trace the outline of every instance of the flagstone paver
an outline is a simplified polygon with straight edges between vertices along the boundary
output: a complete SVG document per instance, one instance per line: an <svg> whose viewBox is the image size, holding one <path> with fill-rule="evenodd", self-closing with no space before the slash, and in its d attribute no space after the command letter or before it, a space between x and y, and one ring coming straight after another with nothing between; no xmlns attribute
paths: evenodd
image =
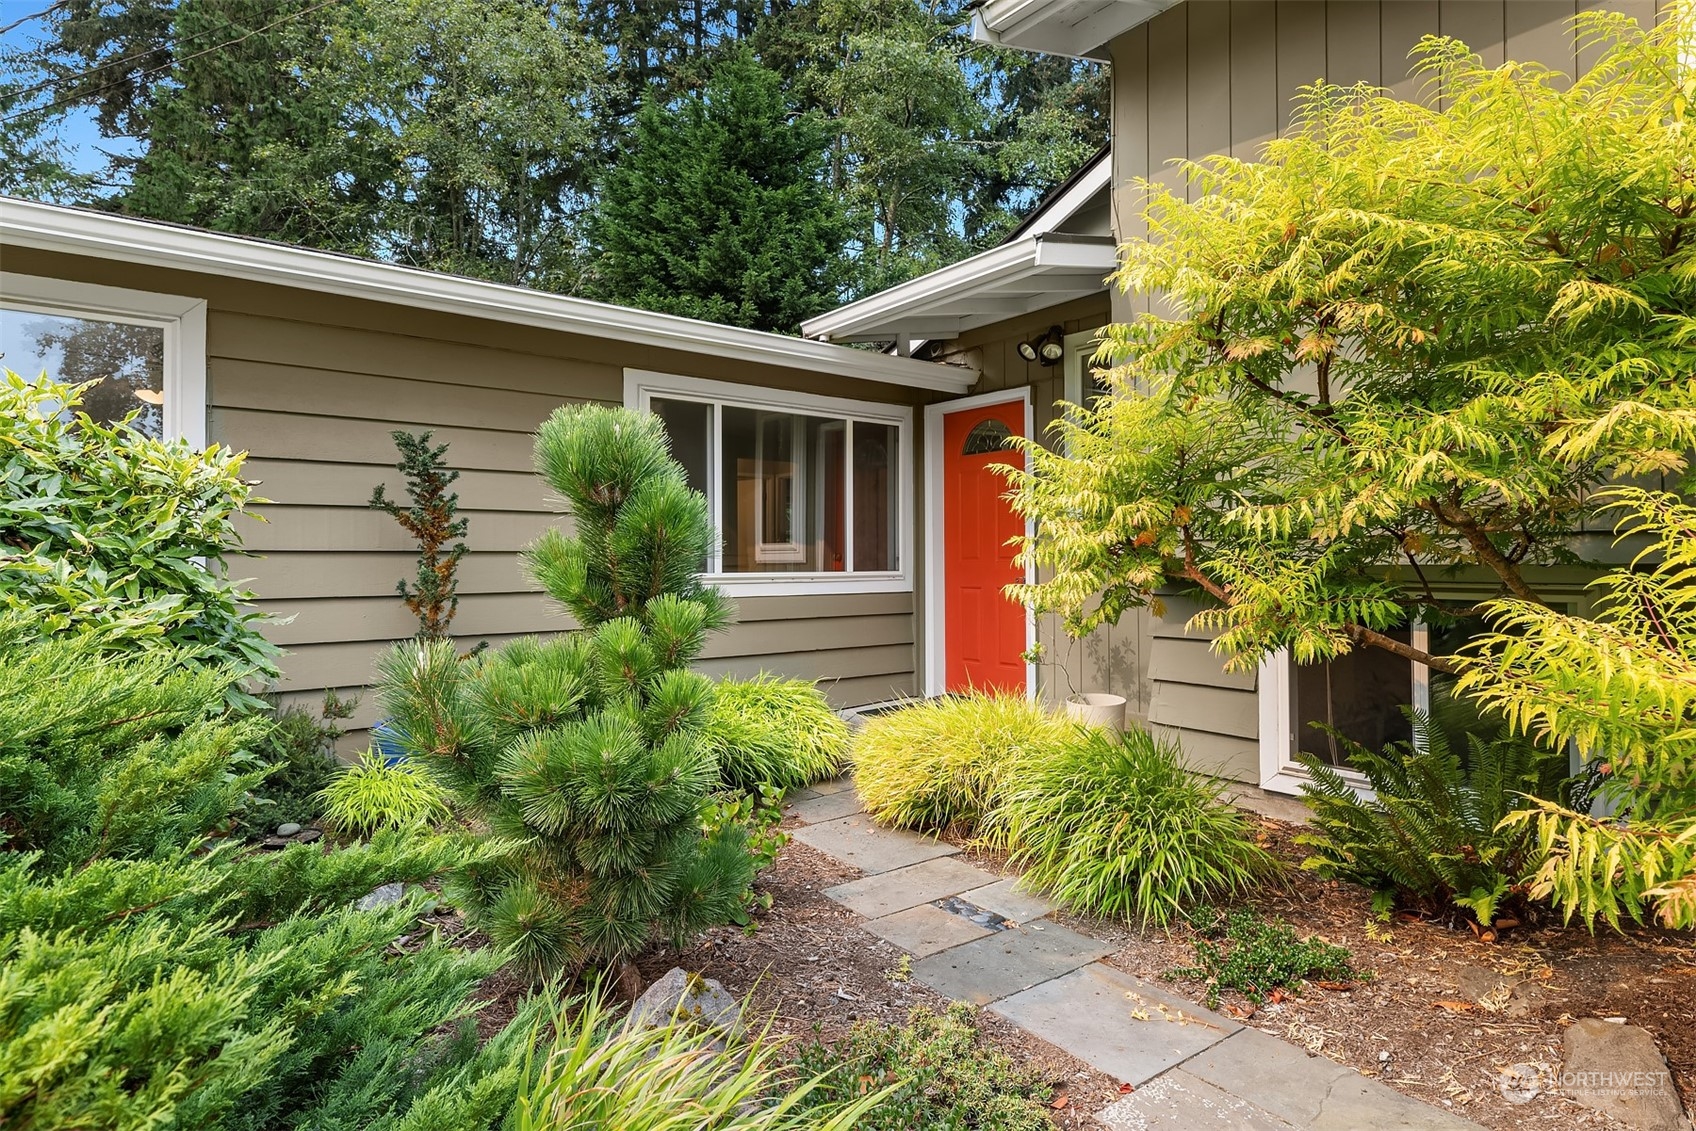
<svg viewBox="0 0 1696 1131"><path fill-rule="evenodd" d="M992 1010L1043 1039L1061 1047L1121 1081L1138 1086L1231 1035L1241 1026L1151 987L1132 976L1097 962L994 1003Z"/></svg>
<svg viewBox="0 0 1696 1131"><path fill-rule="evenodd" d="M796 799L785 806L787 814L811 825L823 823L862 812L862 807L856 794L851 790L829 793L816 793L808 797Z"/></svg>
<svg viewBox="0 0 1696 1131"><path fill-rule="evenodd" d="M991 929L971 922L966 918L926 903L884 917L872 919L865 924L865 929L919 958L992 934Z"/></svg>
<svg viewBox="0 0 1696 1131"><path fill-rule="evenodd" d="M922 959L911 966L914 979L951 998L986 1005L1048 981L1110 953L1112 948L1051 922L1038 930L1033 924L1001 931Z"/></svg>
<svg viewBox="0 0 1696 1131"><path fill-rule="evenodd" d="M916 834L879 828L862 812L846 778L795 793L790 811L805 824L793 831L795 838L866 873L825 893L868 918L866 929L914 955L912 978L950 998L983 1005L1023 1028L1136 1089L1096 1116L1110 1131L1479 1131L1476 1125L1402 1094L1337 1063L1230 1020L1098 961L1113 948L1052 921L1048 902L953 857L959 849ZM1014 924L998 931L969 919L972 907L995 913Z"/></svg>
<svg viewBox="0 0 1696 1131"><path fill-rule="evenodd" d="M826 890L825 895L871 920L952 895L969 886L980 886L993 877L966 862L948 857L939 857L908 866L864 877Z"/></svg>
<svg viewBox="0 0 1696 1131"><path fill-rule="evenodd" d="M794 829L793 837L822 852L869 874L886 872L938 857L955 855L960 851L957 847L913 833L878 828L864 813Z"/></svg>
<svg viewBox="0 0 1696 1131"><path fill-rule="evenodd" d="M1096 1119L1111 1131L1295 1131L1293 1125L1268 1114L1251 1103L1195 1077L1180 1068L1163 1073L1123 1099L1096 1113Z"/></svg>
<svg viewBox="0 0 1696 1131"><path fill-rule="evenodd" d="M1015 923L1041 918L1054 910L1053 904L1039 895L1019 890L1015 879L1002 879L983 887L962 893L960 898L983 909L998 914Z"/></svg>

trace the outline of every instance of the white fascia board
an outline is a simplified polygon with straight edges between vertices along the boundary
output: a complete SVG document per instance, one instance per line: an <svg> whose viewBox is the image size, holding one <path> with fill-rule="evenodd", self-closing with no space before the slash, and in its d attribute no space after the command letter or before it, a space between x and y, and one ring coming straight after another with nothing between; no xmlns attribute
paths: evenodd
<svg viewBox="0 0 1696 1131"><path fill-rule="evenodd" d="M1095 197L1110 186L1112 175L1112 163L1110 154L1103 154L1083 175L1060 196L1044 204L1040 215L1034 219L1021 235L1026 236L1039 236L1047 234L1072 217Z"/></svg>
<svg viewBox="0 0 1696 1131"><path fill-rule="evenodd" d="M962 368L600 303L583 299L251 239L7 197L0 199L0 246L18 246L246 280L693 353L766 364L931 391L959 393L969 388L976 375Z"/></svg>
<svg viewBox="0 0 1696 1131"><path fill-rule="evenodd" d="M973 15L971 36L981 42L1032 52L1053 54L1099 62L1110 62L1107 46L1112 40L1183 0L1066 0L987 0Z"/></svg>
<svg viewBox="0 0 1696 1131"><path fill-rule="evenodd" d="M933 309L950 303L969 305L973 296L993 296L996 287L1045 271L1098 276L1101 280L1118 265L1112 240L1031 235L997 247L804 322L803 333L812 338L842 340L906 323L921 324Z"/></svg>

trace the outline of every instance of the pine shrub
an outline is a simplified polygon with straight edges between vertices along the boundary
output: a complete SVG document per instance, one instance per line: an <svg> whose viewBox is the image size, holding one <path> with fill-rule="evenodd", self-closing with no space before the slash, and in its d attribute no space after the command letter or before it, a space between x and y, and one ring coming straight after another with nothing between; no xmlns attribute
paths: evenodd
<svg viewBox="0 0 1696 1131"><path fill-rule="evenodd" d="M719 591L702 585L696 573L712 536L705 499L688 488L656 418L604 406L571 406L556 411L537 433L537 469L569 507L576 533L550 530L526 555L533 577L584 626L577 632L546 640L531 638L463 662L446 642L403 644L382 662L382 702L410 756L425 765L512 851L461 876L455 895L490 936L535 974L627 959L658 936L680 943L700 929L736 918L754 868L739 824L725 824L709 837L702 832L702 809L719 776L705 722L713 684L687 669L711 632L729 622L729 607Z"/></svg>
<svg viewBox="0 0 1696 1131"><path fill-rule="evenodd" d="M856 782L869 814L885 824L930 832L971 831L998 801L1011 773L1023 762L1050 760L1066 747L1076 727L1022 696L976 692L917 703L871 718L851 746Z"/></svg>
<svg viewBox="0 0 1696 1131"><path fill-rule="evenodd" d="M1136 727L1121 734L1082 732L1056 754L1021 763L985 826L984 840L1009 849L1011 865L1024 869L1023 885L1048 892L1057 903L1073 911L1162 926L1198 902L1215 897L1242 894L1275 874L1275 861L1255 840L1248 818L1222 798L1223 783L1188 772L1176 744Z"/></svg>
<svg viewBox="0 0 1696 1131"><path fill-rule="evenodd" d="M749 793L763 784L785 790L833 777L844 767L850 737L848 726L811 681L788 679L763 674L751 680L723 679L716 685L705 727L716 745L721 782L728 788Z"/></svg>
<svg viewBox="0 0 1696 1131"><path fill-rule="evenodd" d="M1342 738L1351 766L1364 774L1376 797L1363 800L1334 768L1318 759L1304 758L1310 781L1304 785L1305 800L1313 812L1311 830L1297 839L1312 852L1302 865L1324 876L1358 883L1390 897L1408 909L1447 919L1462 911L1488 928L1504 908L1520 915L1526 911L1526 876L1537 864L1536 831L1524 823L1504 822L1510 815L1534 808L1533 797L1559 797L1567 757L1520 737L1507 736L1474 720L1471 734L1461 728L1437 725L1428 714L1410 712L1416 740L1373 751ZM1451 735L1458 729L1466 742L1465 756L1453 746Z"/></svg>
<svg viewBox="0 0 1696 1131"><path fill-rule="evenodd" d="M364 913L351 904L380 882L419 881L478 859L473 843L388 833L347 851L302 844L265 854L213 836L261 775L242 771L241 752L262 722L233 720L224 711L227 676L159 648L119 656L93 635L40 640L32 627L0 617L0 948L0 1126L56 1131L166 1126L261 1131L279 1127L490 1130L513 1100L522 1050L509 1037L479 1051L468 1028L470 990L500 961L492 952L451 949L429 942L407 953L390 949L418 915L415 901Z"/></svg>

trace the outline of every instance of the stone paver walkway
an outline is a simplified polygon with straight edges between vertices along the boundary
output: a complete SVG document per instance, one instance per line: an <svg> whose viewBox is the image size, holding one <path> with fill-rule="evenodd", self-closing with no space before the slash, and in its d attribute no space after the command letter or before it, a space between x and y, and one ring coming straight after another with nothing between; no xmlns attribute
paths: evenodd
<svg viewBox="0 0 1696 1131"><path fill-rule="evenodd" d="M1477 1131L1477 1125L1403 1095L1351 1069L1200 1007L1100 962L1113 948L1052 921L1050 903L955 857L959 849L931 838L878 827L865 816L846 778L793 794L787 811L803 823L794 838L865 873L862 877L830 889L824 894L865 918L865 929L912 955L912 977L950 999L974 1001L1136 1090L1095 1116L1116 1131Z"/></svg>

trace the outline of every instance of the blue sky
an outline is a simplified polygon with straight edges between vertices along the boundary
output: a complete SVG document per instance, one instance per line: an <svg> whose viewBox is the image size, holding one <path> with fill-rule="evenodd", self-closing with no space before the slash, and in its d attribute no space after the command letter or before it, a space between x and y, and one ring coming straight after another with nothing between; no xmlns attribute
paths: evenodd
<svg viewBox="0 0 1696 1131"><path fill-rule="evenodd" d="M105 166L105 151L132 152L132 144L126 139L104 139L100 135L90 110L78 110L67 114L60 119L56 130L68 164L78 172L101 172ZM30 51L43 34L42 21L31 20L0 36L0 49L8 53ZM0 27L46 8L49 0L0 0ZM36 77L26 72L19 78L28 83L37 81Z"/></svg>

